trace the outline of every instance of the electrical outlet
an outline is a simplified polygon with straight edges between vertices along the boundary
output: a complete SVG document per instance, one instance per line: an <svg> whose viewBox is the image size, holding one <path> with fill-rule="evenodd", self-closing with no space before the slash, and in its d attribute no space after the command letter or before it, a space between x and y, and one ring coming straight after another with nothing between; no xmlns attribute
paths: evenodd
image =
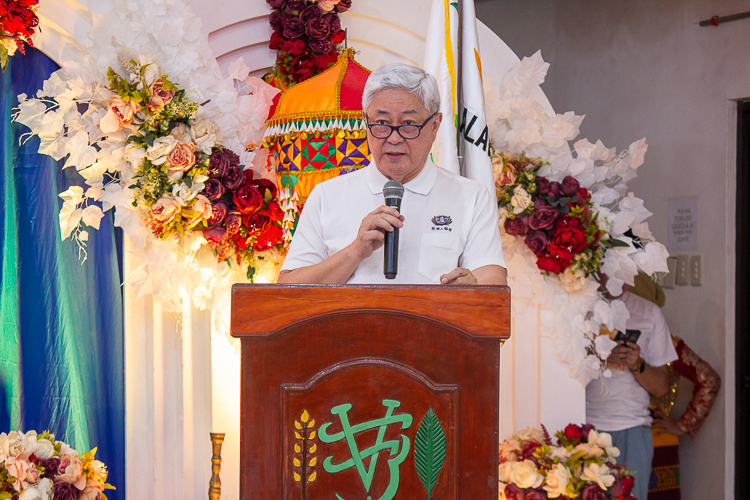
<svg viewBox="0 0 750 500"><path fill-rule="evenodd" d="M685 286L690 284L689 263L689 255L677 255L677 265L675 281L676 285L681 286Z"/></svg>
<svg viewBox="0 0 750 500"><path fill-rule="evenodd" d="M690 262L690 284L693 286L701 286L702 274L702 259L700 255L696 255L691 257Z"/></svg>
<svg viewBox="0 0 750 500"><path fill-rule="evenodd" d="M664 277L662 287L666 289L673 289L675 286L675 279L677 267L677 257L668 257L667 262L668 269L668 273Z"/></svg>

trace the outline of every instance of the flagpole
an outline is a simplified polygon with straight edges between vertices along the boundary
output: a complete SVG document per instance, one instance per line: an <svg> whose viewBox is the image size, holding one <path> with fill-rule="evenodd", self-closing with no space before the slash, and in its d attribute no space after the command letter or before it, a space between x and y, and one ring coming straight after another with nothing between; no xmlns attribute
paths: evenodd
<svg viewBox="0 0 750 500"><path fill-rule="evenodd" d="M457 134L456 138L457 144L457 152L459 164L459 171L462 176L466 176L466 168L463 161L464 149L464 145L461 136L461 120L463 115L462 74L462 49L463 17L462 0L456 0L458 13L458 20L457 43L455 59L456 61L456 102L457 124L456 128Z"/></svg>

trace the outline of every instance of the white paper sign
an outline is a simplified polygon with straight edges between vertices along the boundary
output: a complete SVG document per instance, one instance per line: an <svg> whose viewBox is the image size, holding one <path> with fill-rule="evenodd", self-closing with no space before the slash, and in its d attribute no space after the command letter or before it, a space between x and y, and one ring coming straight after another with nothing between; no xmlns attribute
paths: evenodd
<svg viewBox="0 0 750 500"><path fill-rule="evenodd" d="M697 232L698 226L697 211L698 197L686 197L682 198L670 199L668 202L668 248L671 253L682 251L698 251L698 236Z"/></svg>

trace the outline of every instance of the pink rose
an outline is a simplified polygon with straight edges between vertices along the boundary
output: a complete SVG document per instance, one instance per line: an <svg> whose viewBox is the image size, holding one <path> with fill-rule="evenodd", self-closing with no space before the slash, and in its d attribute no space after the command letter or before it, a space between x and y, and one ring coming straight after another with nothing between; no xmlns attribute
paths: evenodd
<svg viewBox="0 0 750 500"><path fill-rule="evenodd" d="M504 170L500 174L496 182L496 187L508 186L513 185L516 181L517 177L517 173L515 168L511 164L506 164Z"/></svg>
<svg viewBox="0 0 750 500"><path fill-rule="evenodd" d="M103 485L98 482L92 482L86 485L79 498L79 500L99 500L101 497L101 493L104 489Z"/></svg>
<svg viewBox="0 0 750 500"><path fill-rule="evenodd" d="M169 163L168 176L178 172L185 172L195 165L194 147L192 143L188 144L184 143L178 143L169 153L167 156L167 160Z"/></svg>
<svg viewBox="0 0 750 500"><path fill-rule="evenodd" d="M119 96L115 96L110 99L108 106L108 111L100 123L100 129L106 134L115 132L128 125L132 122L134 115L141 109L140 105L131 100L127 103L122 100Z"/></svg>
<svg viewBox="0 0 750 500"><path fill-rule="evenodd" d="M61 461L58 469L61 473L56 479L57 481L71 484L80 490L83 490L86 484L86 478L82 475L83 469L83 465L80 459L67 455L61 458Z"/></svg>
<svg viewBox="0 0 750 500"><path fill-rule="evenodd" d="M182 207L177 200L165 198L160 198L151 208L151 213L153 218L165 224L167 224L173 220L181 211Z"/></svg>
<svg viewBox="0 0 750 500"><path fill-rule="evenodd" d="M199 193L196 197L195 202L188 208L197 214L188 219L188 224L192 226L204 219L210 219L212 214L212 209L211 202L204 196Z"/></svg>
<svg viewBox="0 0 750 500"><path fill-rule="evenodd" d="M163 79L159 78L151 84L149 101L152 106L159 108L164 106L172 100L175 94L175 89L165 90L163 87Z"/></svg>
<svg viewBox="0 0 750 500"><path fill-rule="evenodd" d="M14 478L13 485L14 489L19 492L29 487L32 478L30 476L30 469L35 467L34 465L28 461L27 455L23 453L13 457L8 457L5 462L5 467L9 475Z"/></svg>

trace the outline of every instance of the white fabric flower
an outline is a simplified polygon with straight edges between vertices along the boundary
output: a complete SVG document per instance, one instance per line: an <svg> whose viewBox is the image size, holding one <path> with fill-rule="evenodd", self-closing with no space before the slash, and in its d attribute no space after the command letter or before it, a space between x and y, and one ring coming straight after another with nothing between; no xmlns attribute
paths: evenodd
<svg viewBox="0 0 750 500"><path fill-rule="evenodd" d="M146 157L155 165L160 165L166 162L167 156L177 144L177 142L175 138L171 136L166 136L155 139L152 146L148 147L146 151Z"/></svg>
<svg viewBox="0 0 750 500"><path fill-rule="evenodd" d="M597 483L604 491L613 484L615 479L611 473L607 465L600 466L596 463L592 462L585 467L582 472L581 477L582 480L593 483Z"/></svg>
<svg viewBox="0 0 750 500"><path fill-rule="evenodd" d="M511 476L511 480L521 488L536 488L540 486L544 480L544 476L539 473L536 466L532 460L525 460L521 462L512 462L513 466Z"/></svg>
<svg viewBox="0 0 750 500"><path fill-rule="evenodd" d="M556 498L565 494L572 477L569 469L562 464L557 463L548 472L546 478L546 484L543 489L548 492L549 498Z"/></svg>
<svg viewBox="0 0 750 500"><path fill-rule="evenodd" d="M522 213L530 204L532 201L532 199L528 192L521 186L517 186L512 193L514 193L511 199L511 204L513 207L513 213L518 214Z"/></svg>

